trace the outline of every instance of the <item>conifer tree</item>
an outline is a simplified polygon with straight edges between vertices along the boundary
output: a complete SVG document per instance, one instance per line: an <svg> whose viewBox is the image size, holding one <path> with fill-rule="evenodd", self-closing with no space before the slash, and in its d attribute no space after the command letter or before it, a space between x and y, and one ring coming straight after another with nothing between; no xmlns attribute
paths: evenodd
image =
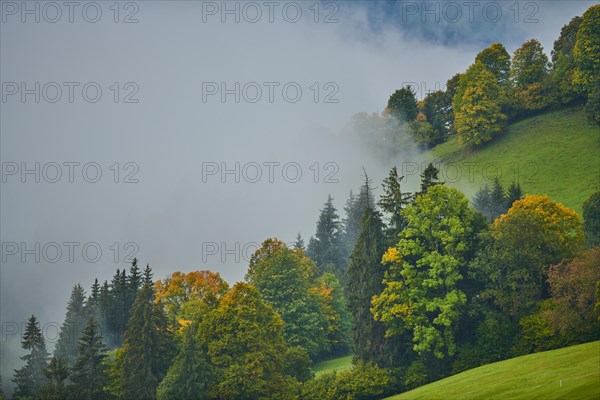
<svg viewBox="0 0 600 400"><path fill-rule="evenodd" d="M143 275L142 286L147 284L148 285L152 287L153 285L153 275L152 270L149 265L150 264L147 264L143 272Z"/></svg>
<svg viewBox="0 0 600 400"><path fill-rule="evenodd" d="M479 212L486 217L486 218L490 223L493 219L493 213L491 207L491 194L490 189L488 184L484 184L479 190L476 194L473 200L473 207Z"/></svg>
<svg viewBox="0 0 600 400"><path fill-rule="evenodd" d="M47 379L47 383L41 391L40 398L46 400L61 400L67 398L68 392L66 382L69 376L69 369L65 362L60 358L53 356L44 372Z"/></svg>
<svg viewBox="0 0 600 400"><path fill-rule="evenodd" d="M123 334L127 321L129 311L127 308L127 302L128 292L126 272L123 268L123 272L118 268L110 283L110 308L108 324L110 330L116 347L120 347L123 339Z"/></svg>
<svg viewBox="0 0 600 400"><path fill-rule="evenodd" d="M493 220L499 216L507 211L506 205L507 201L503 185L500 181L499 177L495 177L492 186L490 194L490 198L491 206L493 214Z"/></svg>
<svg viewBox="0 0 600 400"><path fill-rule="evenodd" d="M25 363L23 367L15 371L15 375L13 381L17 385L14 394L14 398L27 397L36 397L41 388L46 384L46 378L44 373L49 355L38 322L33 314L27 323L21 344L22 348L30 352L21 358Z"/></svg>
<svg viewBox="0 0 600 400"><path fill-rule="evenodd" d="M305 250L305 246L304 241L300 233L298 233L294 245L294 249L301 250Z"/></svg>
<svg viewBox="0 0 600 400"><path fill-rule="evenodd" d="M81 284L76 284L73 289L67 306L67 310L64 323L61 328L55 351L55 355L63 360L69 366L73 365L77 356L77 351L78 341L89 317L85 305L85 292Z"/></svg>
<svg viewBox="0 0 600 400"><path fill-rule="evenodd" d="M505 210L506 210L510 209L515 201L520 200L523 198L523 192L519 183L517 182L512 182L507 191L506 200Z"/></svg>
<svg viewBox="0 0 600 400"><path fill-rule="evenodd" d="M353 352L361 361L370 362L385 363L386 357L392 355L386 350L385 328L381 322L375 321L371 311L371 299L376 295L380 294L384 287L382 282L385 270L381 262L386 246L386 242L383 232L383 224L378 213L369 207L367 208L361 221L361 228L357 242L351 257L347 272L348 278L348 308L351 312L353 340Z"/></svg>
<svg viewBox="0 0 600 400"><path fill-rule="evenodd" d="M397 236L401 230L405 227L405 220L401 213L402 209L409 204L412 196L410 193L403 193L401 187L401 183L404 178L404 176L399 177L396 166L391 169L387 178L385 178L382 184L383 193L378 204L384 212L389 215L389 222L387 232L387 236L392 243L397 242Z"/></svg>
<svg viewBox="0 0 600 400"><path fill-rule="evenodd" d="M324 272L325 266L332 263L336 269L336 274L341 274L343 266L343 260L341 256L341 228L338 214L336 209L333 204L333 200L331 196L328 197L317 223L317 228L315 236L310 239L307 251L307 255L316 263L321 272Z"/></svg>
<svg viewBox="0 0 600 400"><path fill-rule="evenodd" d="M148 283L144 283L143 287L139 290L134 304L131 311L131 317L128 322L125 334L121 385L125 399L155 399L157 386L165 376L169 367L174 354L174 345L172 335L167 329L168 325L166 316L162 304L154 302L154 291Z"/></svg>
<svg viewBox="0 0 600 400"><path fill-rule="evenodd" d="M94 319L90 318L79 339L78 346L78 355L70 377L72 384L68 389L70 393L75 398L83 400L92 400L105 398L106 394L104 388L108 380L107 368L104 362L106 355L106 350L103 344L98 326Z"/></svg>
<svg viewBox="0 0 600 400"><path fill-rule="evenodd" d="M430 187L439 184L444 184L444 182L439 181L439 169L430 162L426 168L421 175L421 184L420 188L421 190L419 194L425 194Z"/></svg>
<svg viewBox="0 0 600 400"><path fill-rule="evenodd" d="M129 311L134 302L137 292L141 287L143 278L139 268L138 269L137 262L138 262L137 258L134 258L131 265L127 282L128 289L127 304L127 308Z"/></svg>
<svg viewBox="0 0 600 400"><path fill-rule="evenodd" d="M360 222L367 208L374 208L374 200L372 194L371 182L365 171L364 174L364 181L357 196L352 196L352 192L345 207L346 217L344 220L343 243L344 257L348 259L350 258L360 230Z"/></svg>

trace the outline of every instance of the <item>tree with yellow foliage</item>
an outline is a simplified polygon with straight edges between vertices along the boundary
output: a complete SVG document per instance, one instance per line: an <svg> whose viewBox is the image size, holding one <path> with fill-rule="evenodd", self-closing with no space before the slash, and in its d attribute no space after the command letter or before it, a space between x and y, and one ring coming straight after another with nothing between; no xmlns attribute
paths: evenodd
<svg viewBox="0 0 600 400"><path fill-rule="evenodd" d="M452 103L455 117L454 125L458 136L458 141L465 144L476 145L489 141L503 130L506 117L501 110L502 95L496 78L492 72L488 71L481 61L476 61L461 78Z"/></svg>

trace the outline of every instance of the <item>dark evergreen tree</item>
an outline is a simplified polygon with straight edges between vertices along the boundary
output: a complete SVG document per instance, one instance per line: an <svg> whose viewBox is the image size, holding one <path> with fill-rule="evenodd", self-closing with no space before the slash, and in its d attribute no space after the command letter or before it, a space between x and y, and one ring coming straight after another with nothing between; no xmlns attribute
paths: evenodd
<svg viewBox="0 0 600 400"><path fill-rule="evenodd" d="M371 182L365 171L364 174L364 182L360 189L359 194L355 197L351 192L345 208L346 217L343 222L344 227L343 234L343 254L346 260L350 258L360 230L360 222L367 208L374 208L374 200L372 194L372 187Z"/></svg>
<svg viewBox="0 0 600 400"><path fill-rule="evenodd" d="M493 214L491 206L491 192L488 184L484 184L479 190L476 194L473 200L473 207L480 213L485 216L487 220L491 222L493 219Z"/></svg>
<svg viewBox="0 0 600 400"><path fill-rule="evenodd" d="M104 389L108 381L107 367L104 361L106 357L106 351L97 325L93 318L90 318L79 339L78 346L78 355L70 377L72 383L68 389L72 398L82 400L89 400L102 399L108 396Z"/></svg>
<svg viewBox="0 0 600 400"><path fill-rule="evenodd" d="M138 259L134 258L131 265L129 273L128 282L128 286L129 292L127 301L128 311L134 303L137 292L141 287L143 278L140 270L137 265Z"/></svg>
<svg viewBox="0 0 600 400"><path fill-rule="evenodd" d="M414 121L418 113L418 109L417 102L413 88L409 86L407 86L394 92L389 98L386 111L391 115L401 121L408 122Z"/></svg>
<svg viewBox="0 0 600 400"><path fill-rule="evenodd" d="M143 277L142 286L145 285L149 285L151 288L153 285L153 275L152 270L149 265L148 263L145 268L143 273Z"/></svg>
<svg viewBox="0 0 600 400"><path fill-rule="evenodd" d="M384 212L389 215L389 221L386 234L391 245L397 241L397 236L401 230L405 228L405 220L401 213L403 208L410 203L412 196L410 193L403 193L401 187L401 183L405 176L399 176L395 165L390 171L389 176L382 182L383 193L378 204Z"/></svg>
<svg viewBox="0 0 600 400"><path fill-rule="evenodd" d="M156 389L166 374L174 355L174 344L172 336L168 329L167 319L162 304L154 302L154 291L150 284L146 283L139 291L131 311L131 317L128 322L124 340L121 388L125 399L156 399L157 394Z"/></svg>
<svg viewBox="0 0 600 400"><path fill-rule="evenodd" d="M304 241L300 233L298 233L294 245L294 249L301 250L305 250L305 246Z"/></svg>
<svg viewBox="0 0 600 400"><path fill-rule="evenodd" d="M371 301L374 296L380 294L384 287L383 282L385 269L381 262L386 246L386 242L383 232L383 225L380 215L368 206L361 221L361 229L347 270L348 280L348 308L351 314L353 339L352 349L356 357L364 362L375 362L383 366L391 365L390 359L394 355L386 343L385 334L385 328L381 322L375 321L371 311Z"/></svg>
<svg viewBox="0 0 600 400"><path fill-rule="evenodd" d="M85 292L81 284L76 284L73 289L67 307L65 319L60 331L54 354L63 360L69 366L73 365L77 356L77 349L78 341L89 317L85 305Z"/></svg>
<svg viewBox="0 0 600 400"><path fill-rule="evenodd" d="M325 203L318 220L315 237L311 237L307 250L307 254L317 265L322 273L328 264L334 265L336 274L340 275L344 265L341 253L341 230L339 218L337 211L333 204L333 200L330 195Z"/></svg>
<svg viewBox="0 0 600 400"><path fill-rule="evenodd" d="M33 314L27 324L21 344L22 348L28 351L26 355L20 358L26 363L23 367L15 371L15 375L13 381L17 385L14 394L14 398L27 397L36 397L41 389L46 383L46 378L44 372L47 365L49 354L46 349L46 346L38 322Z"/></svg>
<svg viewBox="0 0 600 400"><path fill-rule="evenodd" d="M106 279L103 284L100 288L99 299L99 315L98 322L101 328L103 335L103 339L106 345L110 348L115 348L113 332L109 327L109 322L112 309L112 299L111 294L110 287Z"/></svg>
<svg viewBox="0 0 600 400"><path fill-rule="evenodd" d="M425 194L430 187L439 184L444 184L444 182L439 181L439 169L434 166L433 163L429 163L428 165L421 175L421 185L419 194Z"/></svg>
<svg viewBox="0 0 600 400"><path fill-rule="evenodd" d="M108 321L108 326L110 330L111 338L117 348L122 346L123 336L129 313L127 306L127 302L129 291L125 269L121 270L118 268L110 284L110 309Z"/></svg>
<svg viewBox="0 0 600 400"><path fill-rule="evenodd" d="M520 200L523 198L523 192L519 183L517 182L512 182L510 186L508 188L506 196L506 201L505 210L508 211L512 206L515 201Z"/></svg>
<svg viewBox="0 0 600 400"><path fill-rule="evenodd" d="M499 177L495 177L491 188L490 195L490 202L493 215L493 220L502 214L504 214L507 210L506 206L507 202L507 198L502 184L500 181Z"/></svg>
<svg viewBox="0 0 600 400"><path fill-rule="evenodd" d="M600 246L600 191L597 191L586 200L583 205L583 220L584 218L583 228L588 246Z"/></svg>
<svg viewBox="0 0 600 400"><path fill-rule="evenodd" d="M47 379L47 385L41 390L40 399L47 400L61 400L68 397L68 391L66 382L69 376L69 369L65 362L60 358L53 356L44 372Z"/></svg>

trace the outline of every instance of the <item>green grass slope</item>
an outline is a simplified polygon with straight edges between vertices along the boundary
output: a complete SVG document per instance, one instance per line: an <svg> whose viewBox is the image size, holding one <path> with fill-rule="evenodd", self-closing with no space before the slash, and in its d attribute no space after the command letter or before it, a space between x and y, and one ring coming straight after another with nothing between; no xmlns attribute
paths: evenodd
<svg viewBox="0 0 600 400"><path fill-rule="evenodd" d="M493 180L498 166L502 183L507 186L514 180L518 179L524 191L531 194L548 194L551 198L581 213L583 202L594 192L600 188L600 128L589 125L581 108L570 108L528 118L508 126L505 132L497 136L490 142L473 150L460 146L455 138L432 149L431 157L447 164L445 171L441 178L448 180L448 184L472 193L485 183L484 170L487 166L486 176ZM457 174L459 166L461 174L456 184L451 182ZM469 168L473 173L469 177ZM452 168L449 163L456 163Z"/></svg>
<svg viewBox="0 0 600 400"><path fill-rule="evenodd" d="M414 399L432 400L437 399L542 399L546 400L557 399L592 399L596 400L600 398L600 341L523 356L479 367L389 398L389 400Z"/></svg>
<svg viewBox="0 0 600 400"><path fill-rule="evenodd" d="M324 373L331 372L335 371L340 372L352 369L353 364L352 363L353 356L349 355L328 360L317 363L313 366L313 370L316 376L318 376Z"/></svg>

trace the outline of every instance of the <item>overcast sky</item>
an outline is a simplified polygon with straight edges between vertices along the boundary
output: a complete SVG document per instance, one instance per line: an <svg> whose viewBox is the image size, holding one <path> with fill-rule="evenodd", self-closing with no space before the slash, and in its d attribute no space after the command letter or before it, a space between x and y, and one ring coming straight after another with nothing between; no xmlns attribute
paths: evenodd
<svg viewBox="0 0 600 400"><path fill-rule="evenodd" d="M176 270L208 269L219 272L231 283L243 279L248 257L262 240L274 236L290 243L300 231L308 242L324 200L331 193L341 214L349 190L359 188L363 165L378 185L391 166L421 159L409 150L392 159L339 136L354 112L382 112L390 94L407 82L416 82L424 89L435 89L453 75L466 69L479 50L498 40L512 53L523 41L537 37L549 53L561 27L594 3L589 1L481 2L427 3L427 10L418 2L292 2L256 3L172 1L121 2L118 9L108 3L76 2L72 9L59 3L3 1L0 46L2 97L0 121L2 172L0 219L1 223L0 318L2 322L2 372L6 383L17 354L10 349L20 338L11 329L35 313L53 336L52 323L61 324L72 285L81 282L88 291L94 277L109 279L131 254L152 266L157 279Z"/></svg>

